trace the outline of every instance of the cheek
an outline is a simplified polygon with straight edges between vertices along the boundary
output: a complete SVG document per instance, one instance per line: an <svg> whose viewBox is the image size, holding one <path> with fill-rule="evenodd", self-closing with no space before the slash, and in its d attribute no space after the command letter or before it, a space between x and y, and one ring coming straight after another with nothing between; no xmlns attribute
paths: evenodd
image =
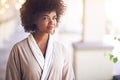
<svg viewBox="0 0 120 80"><path fill-rule="evenodd" d="M47 27L48 23L41 23L40 25L45 27L46 25Z"/></svg>
<svg viewBox="0 0 120 80"><path fill-rule="evenodd" d="M44 23L40 22L36 24L38 25L37 26L41 28L42 27L48 26L47 25L47 23Z"/></svg>
<svg viewBox="0 0 120 80"><path fill-rule="evenodd" d="M56 21L55 27L58 27L58 23Z"/></svg>
<svg viewBox="0 0 120 80"><path fill-rule="evenodd" d="M54 24L56 28L58 24L58 23L56 21Z"/></svg>

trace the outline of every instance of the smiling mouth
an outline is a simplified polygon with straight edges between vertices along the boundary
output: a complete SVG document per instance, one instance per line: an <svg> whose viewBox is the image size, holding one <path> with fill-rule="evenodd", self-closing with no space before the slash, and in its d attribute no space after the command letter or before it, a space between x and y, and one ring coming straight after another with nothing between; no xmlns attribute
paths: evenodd
<svg viewBox="0 0 120 80"><path fill-rule="evenodd" d="M51 26L48 27L49 30L53 30L55 28Z"/></svg>

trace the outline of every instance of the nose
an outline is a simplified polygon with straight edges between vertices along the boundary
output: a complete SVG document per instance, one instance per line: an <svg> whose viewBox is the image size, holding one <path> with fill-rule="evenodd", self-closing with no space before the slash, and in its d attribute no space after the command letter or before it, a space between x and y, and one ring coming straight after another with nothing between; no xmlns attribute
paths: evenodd
<svg viewBox="0 0 120 80"><path fill-rule="evenodd" d="M52 24L54 24L55 20L51 19L50 19L49 23Z"/></svg>

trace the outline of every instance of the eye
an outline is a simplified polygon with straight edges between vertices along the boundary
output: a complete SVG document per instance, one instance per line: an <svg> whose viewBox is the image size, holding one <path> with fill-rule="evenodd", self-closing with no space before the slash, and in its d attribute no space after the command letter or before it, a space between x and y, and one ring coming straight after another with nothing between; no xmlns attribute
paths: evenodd
<svg viewBox="0 0 120 80"><path fill-rule="evenodd" d="M57 16L55 16L54 15L53 20L57 20Z"/></svg>
<svg viewBox="0 0 120 80"><path fill-rule="evenodd" d="M50 19L46 16L42 16L44 17L41 17L41 20L46 21Z"/></svg>

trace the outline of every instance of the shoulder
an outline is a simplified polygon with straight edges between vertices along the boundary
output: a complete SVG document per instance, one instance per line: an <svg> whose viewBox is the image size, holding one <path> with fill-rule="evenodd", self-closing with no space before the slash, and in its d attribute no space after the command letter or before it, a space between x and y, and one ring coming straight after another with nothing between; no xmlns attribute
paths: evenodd
<svg viewBox="0 0 120 80"><path fill-rule="evenodd" d="M64 44L61 42L55 39L54 40L54 46L57 47L62 48L60 49L65 49L66 48Z"/></svg>
<svg viewBox="0 0 120 80"><path fill-rule="evenodd" d="M24 50L27 50L25 48L27 47L24 47L28 45L27 41L28 42L27 38L25 38L25 39L20 41L13 45L12 49L11 50L9 55L9 59L12 60L14 59L17 60L17 58L24 54Z"/></svg>
<svg viewBox="0 0 120 80"><path fill-rule="evenodd" d="M54 40L54 45L56 49L57 47L58 52L59 50L63 56L67 56L68 54L68 50L66 45L58 40Z"/></svg>
<svg viewBox="0 0 120 80"><path fill-rule="evenodd" d="M29 45L28 44L28 42L27 38L24 39L14 44L11 50L10 54L18 54L21 50L25 48L25 46Z"/></svg>
<svg viewBox="0 0 120 80"><path fill-rule="evenodd" d="M28 40L27 38L24 39L14 44L13 49L15 48L24 47L26 44L27 46Z"/></svg>

